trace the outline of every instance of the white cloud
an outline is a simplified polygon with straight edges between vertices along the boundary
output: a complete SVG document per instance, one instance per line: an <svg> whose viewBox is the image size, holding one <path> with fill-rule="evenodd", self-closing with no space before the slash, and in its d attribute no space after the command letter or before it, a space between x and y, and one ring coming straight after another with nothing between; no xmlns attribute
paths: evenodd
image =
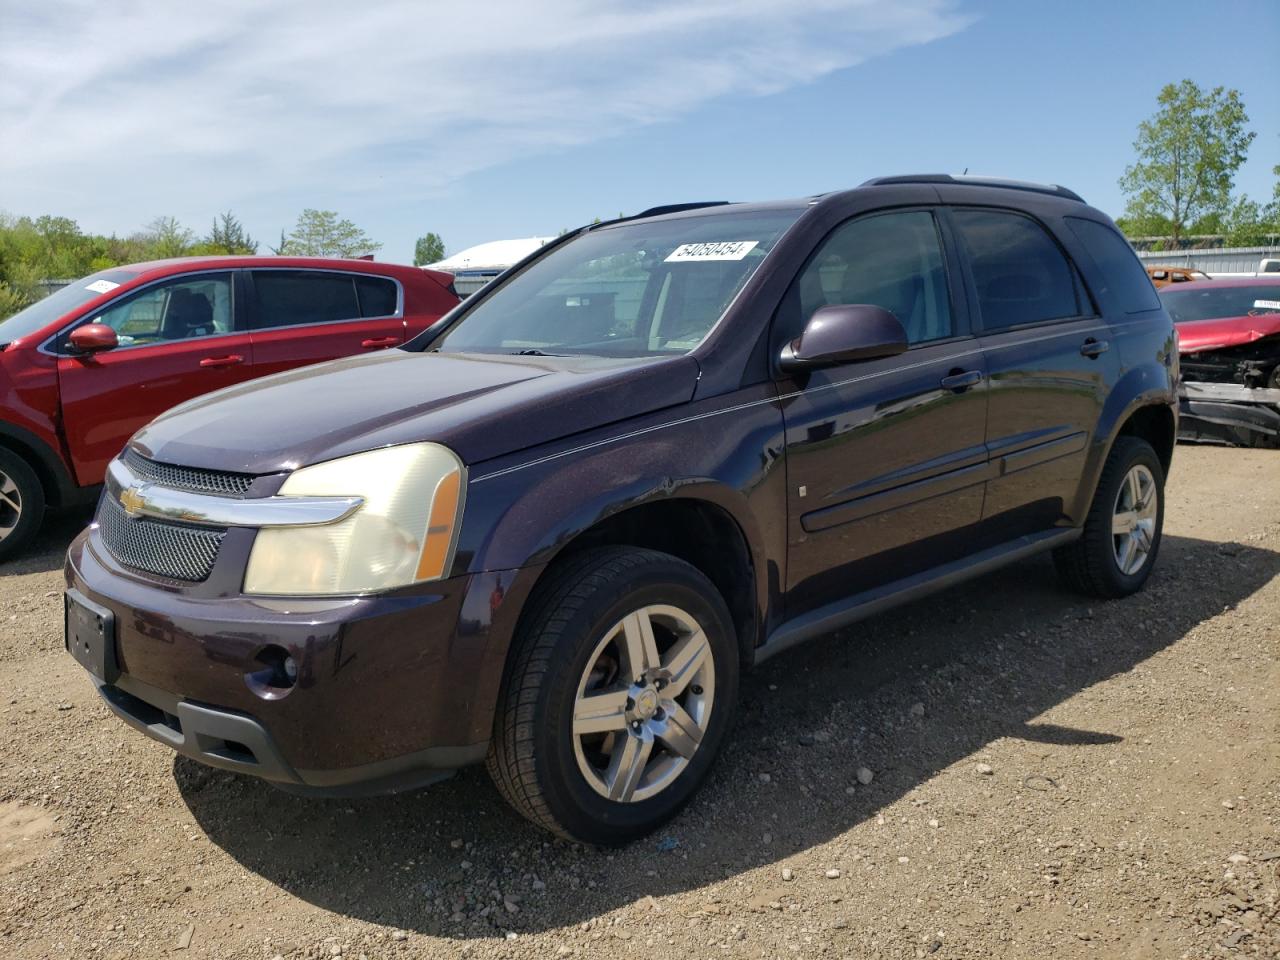
<svg viewBox="0 0 1280 960"><path fill-rule="evenodd" d="M0 0L0 206L80 212L139 209L141 221L158 211L212 207L306 186L344 193L410 187L418 194L440 189L476 170L580 144L687 113L716 98L778 92L900 47L928 42L962 29L968 21L949 0L664 0L654 3L596 0L430 4L400 0L340 4L323 0L207 0L193 4L113 0Z"/></svg>

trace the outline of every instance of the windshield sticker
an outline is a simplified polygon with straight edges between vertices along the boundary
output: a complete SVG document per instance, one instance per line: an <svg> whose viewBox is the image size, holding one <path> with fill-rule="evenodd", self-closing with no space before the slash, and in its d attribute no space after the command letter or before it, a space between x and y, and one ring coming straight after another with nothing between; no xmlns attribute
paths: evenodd
<svg viewBox="0 0 1280 960"><path fill-rule="evenodd" d="M1254 300L1254 309L1269 309L1280 310L1280 300Z"/></svg>
<svg viewBox="0 0 1280 960"><path fill-rule="evenodd" d="M758 245L758 241L723 241L683 244L679 246L665 258L665 262L716 261L739 261L745 258L749 252Z"/></svg>
<svg viewBox="0 0 1280 960"><path fill-rule="evenodd" d="M106 293L118 287L120 284L104 279L103 278L86 285L85 289L99 293Z"/></svg>

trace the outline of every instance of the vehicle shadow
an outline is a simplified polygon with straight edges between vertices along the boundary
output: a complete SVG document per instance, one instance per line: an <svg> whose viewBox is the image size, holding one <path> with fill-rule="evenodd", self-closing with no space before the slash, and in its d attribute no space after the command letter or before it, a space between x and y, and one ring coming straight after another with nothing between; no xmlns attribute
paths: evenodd
<svg viewBox="0 0 1280 960"><path fill-rule="evenodd" d="M51 512L34 539L18 557L0 563L0 577L4 576L43 573L62 568L70 542L92 521L93 507L82 507L60 512Z"/></svg>
<svg viewBox="0 0 1280 960"><path fill-rule="evenodd" d="M1142 594L1119 602L1087 601L1060 590L1047 556L983 578L780 656L745 677L736 729L709 781L682 815L655 836L608 852L557 841L508 810L478 768L417 794L352 801L310 801L179 757L174 771L182 796L205 833L238 862L296 897L342 915L414 931L463 939L494 935L502 930L537 931L578 923L643 897L690 890L778 861L838 836L1001 737L1034 741L1018 770L1006 762L991 781L965 770L979 803L982 788L1057 792L1055 750L1087 749L1105 766L1111 746L1135 734L1128 730L1072 729L1035 719L1081 690L1130 669L1182 638L1193 627L1248 597L1280 572L1280 553L1240 544L1166 537L1157 572ZM864 765L876 774L869 786L858 785L855 771ZM556 890L553 898L539 893L540 882ZM515 894L513 913L502 901Z"/></svg>

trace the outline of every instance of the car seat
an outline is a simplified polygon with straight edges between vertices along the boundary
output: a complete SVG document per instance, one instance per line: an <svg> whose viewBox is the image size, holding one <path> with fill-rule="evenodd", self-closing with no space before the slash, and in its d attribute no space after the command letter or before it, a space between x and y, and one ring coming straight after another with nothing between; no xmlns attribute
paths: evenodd
<svg viewBox="0 0 1280 960"><path fill-rule="evenodd" d="M171 293L162 333L166 341L211 335L215 331L212 306L204 294L185 288L178 288Z"/></svg>

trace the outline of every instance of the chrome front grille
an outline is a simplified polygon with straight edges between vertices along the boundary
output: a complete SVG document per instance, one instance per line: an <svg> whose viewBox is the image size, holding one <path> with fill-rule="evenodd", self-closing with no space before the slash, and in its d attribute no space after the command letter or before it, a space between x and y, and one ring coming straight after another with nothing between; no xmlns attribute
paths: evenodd
<svg viewBox="0 0 1280 960"><path fill-rule="evenodd" d="M228 472L166 464L148 459L129 447L122 458L125 464L138 480L149 482L176 489L227 496L243 496L257 477L251 474Z"/></svg>
<svg viewBox="0 0 1280 960"><path fill-rule="evenodd" d="M227 530L139 518L130 518L118 501L108 493L102 499L97 518L102 542L117 561L126 566L170 579L198 582L208 579Z"/></svg>

